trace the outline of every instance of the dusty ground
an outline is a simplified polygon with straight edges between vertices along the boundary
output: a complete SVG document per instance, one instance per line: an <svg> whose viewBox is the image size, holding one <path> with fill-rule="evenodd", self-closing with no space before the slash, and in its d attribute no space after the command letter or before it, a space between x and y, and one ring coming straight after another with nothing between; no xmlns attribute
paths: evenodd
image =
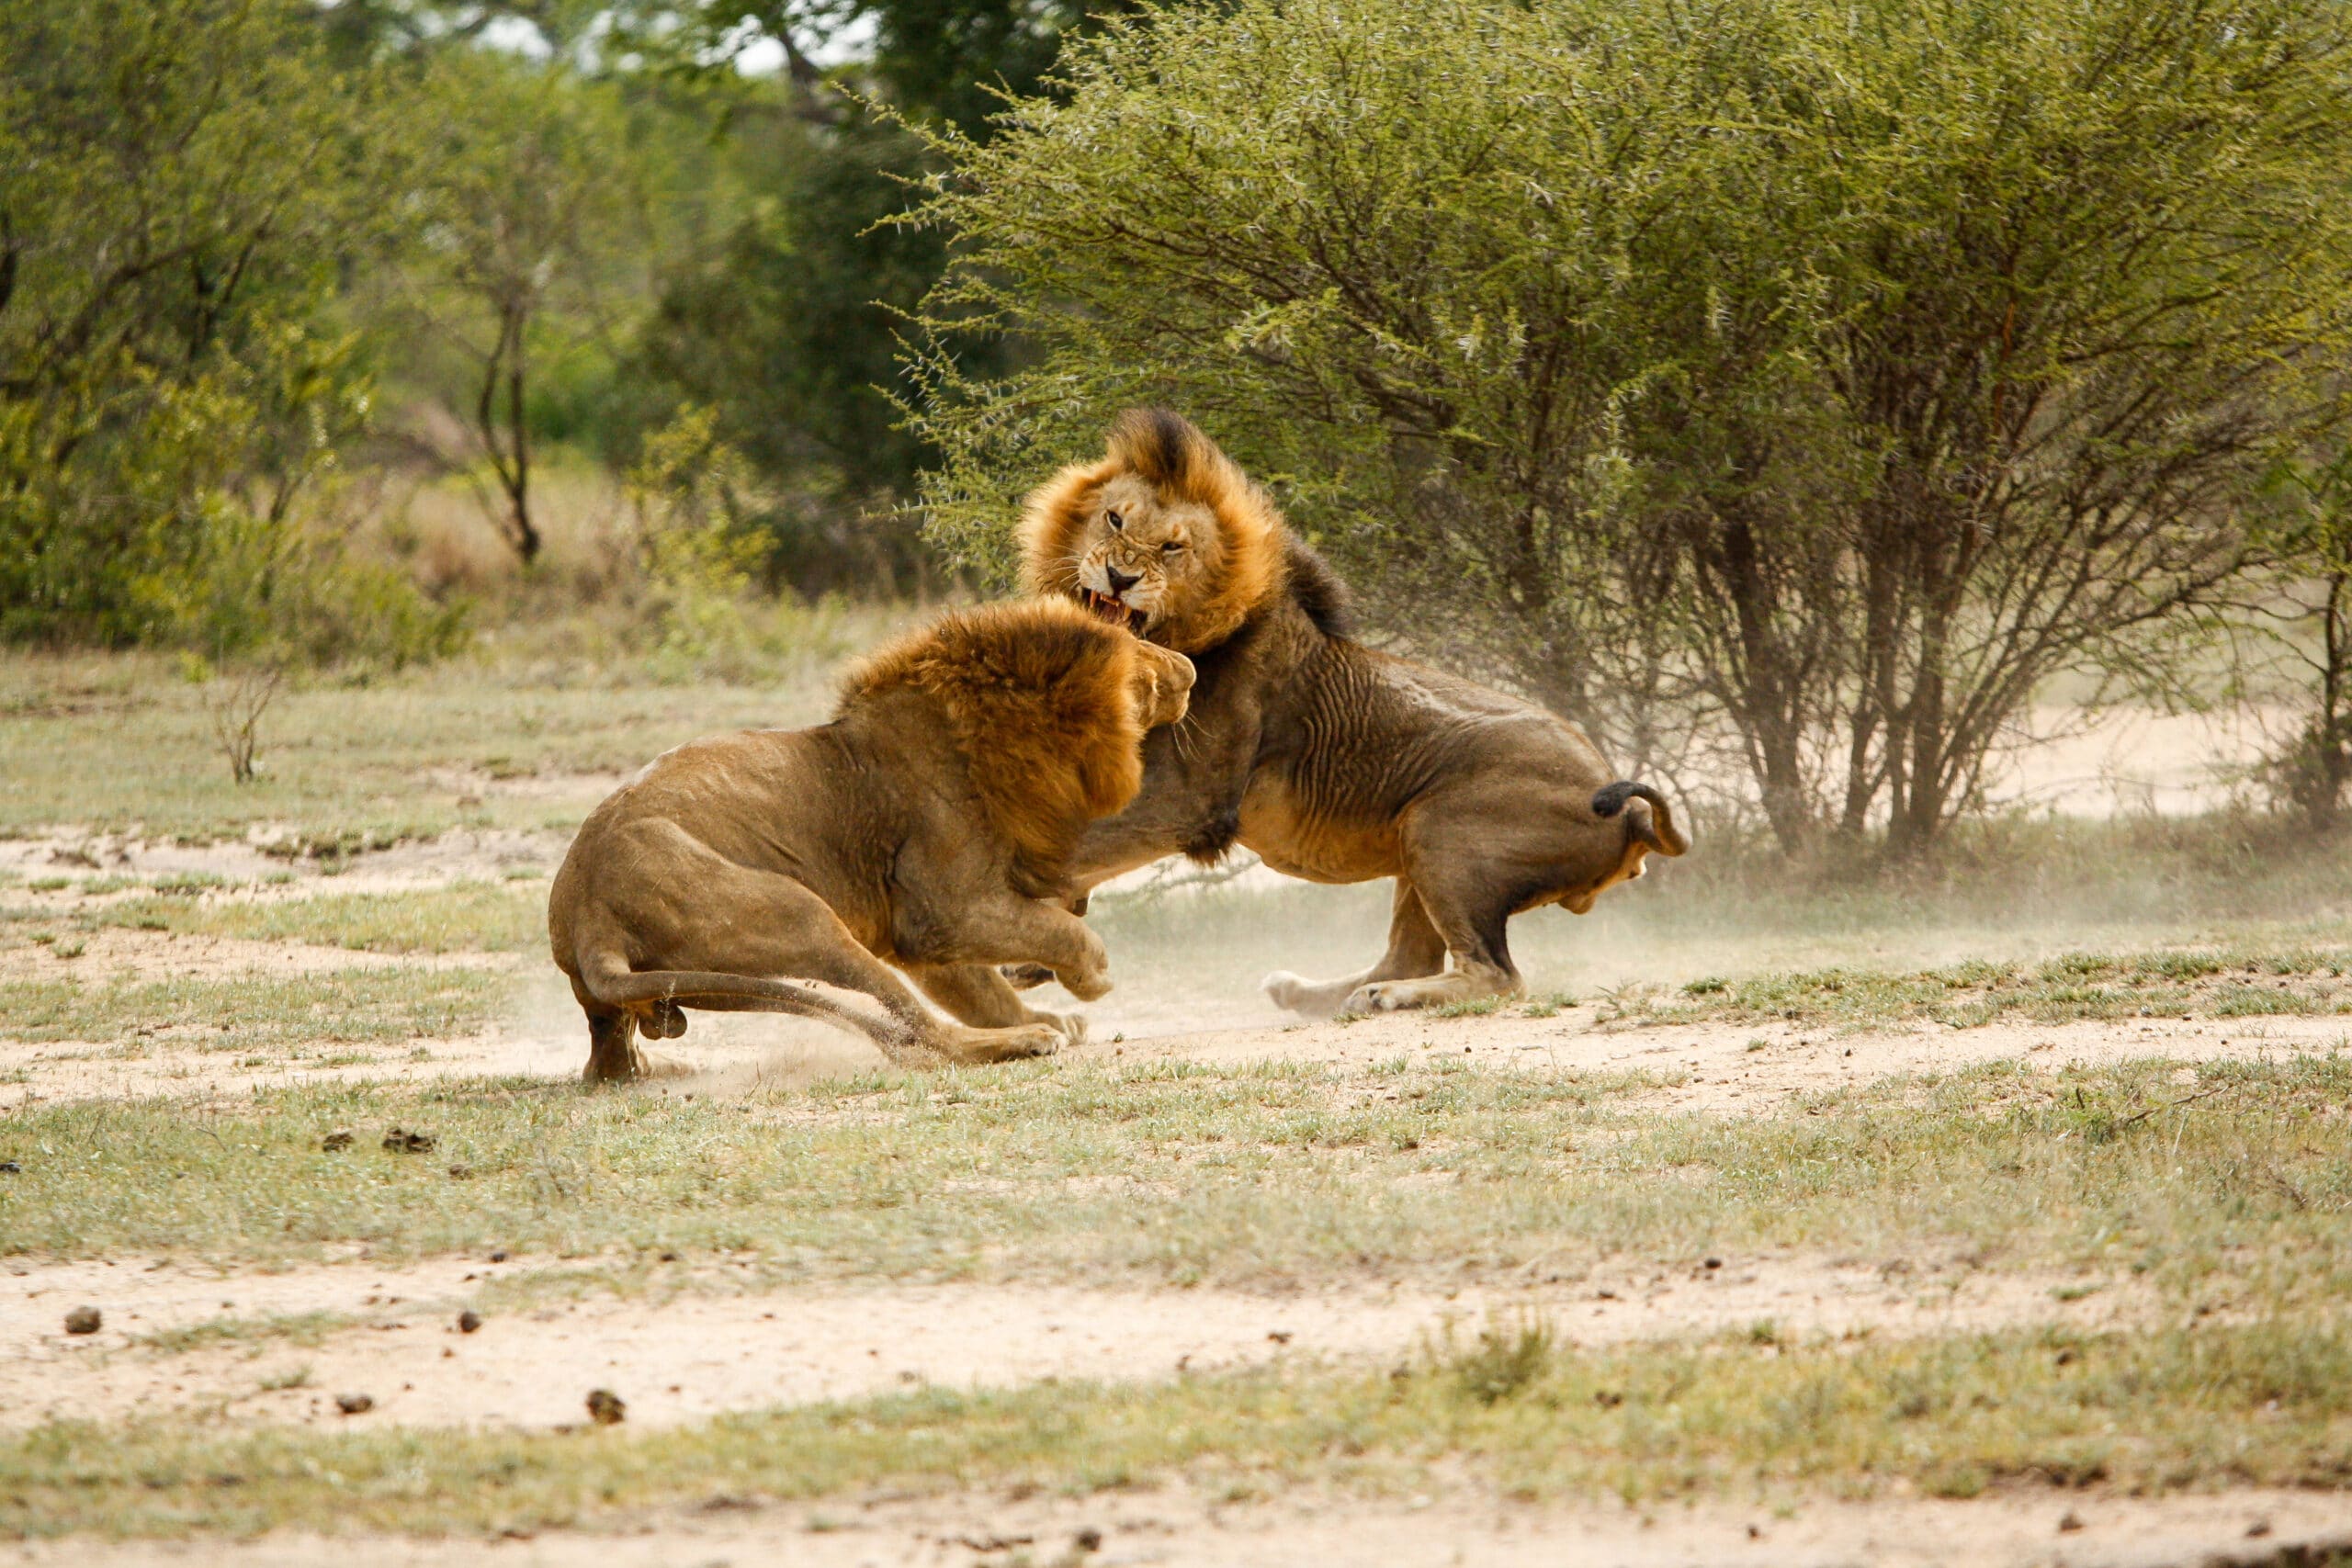
<svg viewBox="0 0 2352 1568"><path fill-rule="evenodd" d="M2091 1329L2145 1318L2153 1303L2127 1280L2017 1271L1992 1274L1934 1259L1894 1273L1852 1260L1768 1254L1722 1258L1717 1269L1619 1259L1575 1283L1525 1291L1346 1287L1278 1295L1214 1289L1098 1290L1029 1284L917 1284L729 1293L723 1266L643 1297L563 1300L504 1310L481 1299L493 1281L528 1284L530 1265L445 1258L391 1271L359 1261L257 1276L130 1261L23 1267L0 1277L0 1427L199 1410L243 1419L342 1422L331 1396L366 1391L377 1404L359 1423L543 1428L578 1423L588 1389L610 1386L628 1399L632 1422L662 1424L782 1404L874 1394L910 1383L1009 1386L1042 1378L1127 1381L1225 1370L1279 1357L1391 1358L1515 1313L1539 1313L1566 1342L1587 1346L1704 1334L1768 1320L1790 1334L1967 1332L2048 1322ZM324 1314L337 1322L296 1337L253 1332L256 1322ZM96 1304L106 1323L94 1336L62 1332L66 1312ZM481 1326L460 1333L458 1314L480 1304Z"/></svg>
<svg viewBox="0 0 2352 1568"><path fill-rule="evenodd" d="M162 1568L232 1560L248 1568L303 1568L330 1559L405 1568L743 1568L782 1562L814 1568L1011 1568L1015 1563L1169 1568L1316 1568L1375 1562L1384 1567L1600 1568L2165 1568L2307 1563L2290 1552L2352 1549L2352 1501L2325 1495L2253 1490L2151 1501L2032 1490L1957 1503L1899 1497L1867 1503L1762 1498L1745 1505L1541 1507L1498 1499L1475 1486L1433 1477L1428 1494L1395 1502L1298 1495L1231 1502L1182 1485L1100 1494L1081 1499L956 1494L878 1498L812 1508L718 1495L690 1514L649 1519L632 1535L422 1541L286 1537L240 1544L232 1555L215 1545L32 1543L0 1549L0 1560L54 1568Z"/></svg>
<svg viewBox="0 0 2352 1568"><path fill-rule="evenodd" d="M720 1265L643 1296L533 1294L527 1264L447 1258L390 1270L360 1259L274 1274L215 1273L153 1259L13 1267L0 1276L0 1427L190 1412L230 1421L548 1428L578 1425L587 1388L618 1389L635 1424L654 1426L917 1384L1009 1386L1045 1378L1161 1378L1278 1359L1396 1358L1455 1327L1532 1308L1579 1346L1715 1332L1769 1318L1791 1333L1936 1333L2039 1324L2124 1325L2153 1309L2127 1279L2062 1302L2056 1277L1931 1264L1900 1277L1838 1258L1729 1257L1713 1271L1617 1259L1589 1279L1529 1291L1348 1288L1292 1295L1015 1283L732 1290ZM2352 1542L2352 1498L2248 1492L2155 1501L2034 1492L1961 1503L1779 1498L1661 1510L1529 1507L1461 1483L1433 1483L1430 1496L1378 1503L1310 1495L1228 1500L1181 1485L1087 1497L898 1496L804 1508L728 1499L616 1538L331 1543L296 1538L238 1545L27 1543L0 1550L0 1562L136 1566L231 1560L257 1566L340 1558L388 1563L1308 1563L1363 1561L1372 1540L1383 1563L2159 1564L2272 1561L2284 1547ZM1541 1074L1651 1074L1640 1107L1724 1115L1771 1114L1847 1084L2015 1059L2046 1070L2160 1055L2188 1063L2342 1050L2352 1022L2326 1017L1896 1028L1849 1033L1778 1023L1626 1027L1605 995L1544 1018L1388 1016L1340 1023L1288 1023L1250 994L1250 977L1226 976L1206 1001L1144 983L1099 1006L1079 1059L1369 1063L1442 1057ZM572 1077L585 1053L577 1012L544 964L528 956L386 957L332 947L101 929L72 960L32 945L0 950L0 981L72 973L104 981L294 976L390 966L468 966L506 977L501 1016L477 1032L345 1052L348 1061L251 1061L175 1036L0 1047L0 1112L27 1102L164 1094L218 1099L312 1077ZM783 1019L701 1015L673 1051L699 1076L632 1092L729 1094L872 1071L881 1057L846 1034ZM290 869L254 841L200 849L61 834L0 845L0 864L24 874L266 876ZM560 834L483 831L362 855L330 880L335 891L394 891L549 868L561 858ZM296 860L293 885L265 885L251 897L296 897L331 883L319 863ZM64 1336L63 1313L87 1303L106 1314L98 1335ZM1649 955L1634 969L1695 973L1690 955ZM345 1418L332 1403L340 1392L369 1393L374 1409ZM455 1320L470 1306L486 1320L469 1335Z"/></svg>
<svg viewBox="0 0 2352 1568"><path fill-rule="evenodd" d="M1962 1030L1929 1023L1843 1034L1821 1026L1761 1023L1631 1026L1612 1021L1606 1003L1563 1009L1552 1017L1386 1015L1343 1022L1292 1023L1263 1004L1260 1027L1190 1032L1123 1021L1117 998L1090 1010L1091 1038L1068 1053L1080 1060L1181 1059L1227 1065L1271 1059L1359 1066L1407 1057L1457 1056L1480 1066L1579 1074L1640 1071L1670 1081L1643 1100L1653 1108L1756 1114L1776 1111L1809 1095L1887 1076L1949 1072L1989 1060L2016 1059L2050 1070L2158 1055L2188 1061L2264 1058L2342 1049L2352 1037L2352 1021L2342 1017L2166 1018L2046 1024L2005 1021ZM227 1097L300 1081L519 1075L569 1077L585 1059L585 1032L558 976L525 958L477 955L395 958L321 947L107 930L92 934L85 957L60 961L36 946L0 951L0 979L85 965L78 973L124 980L414 965L482 968L514 977L505 1015L477 1033L337 1053L361 1058L329 1066L292 1059L256 1064L162 1031L131 1045L70 1042L9 1046L4 1058L17 1081L0 1083L0 1109L28 1102L157 1094ZM884 1058L866 1043L831 1028L769 1016L695 1014L688 1036L661 1047L704 1076L649 1092L739 1091L758 1087L790 1087L881 1068Z"/></svg>

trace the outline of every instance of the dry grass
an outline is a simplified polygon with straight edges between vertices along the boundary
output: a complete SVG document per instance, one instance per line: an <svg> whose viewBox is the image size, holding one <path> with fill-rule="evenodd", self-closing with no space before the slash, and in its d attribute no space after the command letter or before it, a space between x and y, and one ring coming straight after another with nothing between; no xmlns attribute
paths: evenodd
<svg viewBox="0 0 2352 1568"><path fill-rule="evenodd" d="M2352 1059L2203 1064L2191 1089L2163 1061L2045 1074L2002 1062L1939 1080L1888 1079L1764 1119L1660 1114L1638 1108L1650 1081L1390 1063L1378 1068L1035 1066L984 1073L877 1077L739 1100L603 1094L549 1082L288 1088L209 1111L165 1101L40 1106L0 1122L0 1156L19 1162L0 1222L0 1254L62 1258L169 1255L252 1265L337 1255L356 1243L386 1258L501 1247L634 1276L662 1252L728 1259L738 1280L1012 1277L1282 1286L1323 1280L1577 1279L1611 1251L1676 1259L1788 1247L1866 1258L1968 1258L1972 1266L2130 1270L2185 1306L2264 1312L2342 1303L2352 1280ZM430 1159L375 1148L381 1128L397 1124L438 1139ZM356 1128L356 1147L322 1153L324 1133Z"/></svg>

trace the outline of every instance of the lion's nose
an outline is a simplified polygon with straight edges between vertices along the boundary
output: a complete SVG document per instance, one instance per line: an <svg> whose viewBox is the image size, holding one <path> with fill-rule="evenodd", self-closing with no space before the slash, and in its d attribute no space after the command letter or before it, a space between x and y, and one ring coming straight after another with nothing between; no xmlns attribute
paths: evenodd
<svg viewBox="0 0 2352 1568"><path fill-rule="evenodd" d="M1140 576L1123 573L1106 563L1106 576L1112 596L1117 597L1140 581Z"/></svg>

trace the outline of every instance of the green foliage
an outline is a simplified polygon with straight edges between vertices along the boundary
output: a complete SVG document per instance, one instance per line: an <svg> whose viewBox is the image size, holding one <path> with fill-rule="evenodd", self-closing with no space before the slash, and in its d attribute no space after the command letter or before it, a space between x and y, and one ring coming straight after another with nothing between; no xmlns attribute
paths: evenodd
<svg viewBox="0 0 2352 1568"><path fill-rule="evenodd" d="M350 573L320 510L341 447L368 423L371 387L352 339L320 326L319 305L362 217L352 177L373 121L364 85L327 67L304 6L215 0L33 0L0 10L0 637L179 643L219 654L288 641L321 651L413 657L446 647L458 626L391 578Z"/></svg>
<svg viewBox="0 0 2352 1568"><path fill-rule="evenodd" d="M638 353L643 372L681 400L719 409L726 439L802 504L771 513L769 577L811 593L844 587L913 587L924 562L915 525L886 511L911 488L926 450L902 429L885 389L895 380L896 325L933 284L945 262L940 236L880 222L907 205L901 181L922 172L922 149L909 134L864 120L821 140L795 124L761 130L756 141L770 153L748 209L710 253L671 275Z"/></svg>
<svg viewBox="0 0 2352 1568"><path fill-rule="evenodd" d="M1857 9L1747 0L1696 11L1661 0L1544 6L1255 3L1160 12L1073 49L1062 97L1023 102L990 141L934 133L952 165L916 220L951 230L961 259L927 304L917 428L944 452L928 486L935 539L962 560L1001 571L1012 497L1080 451L1121 404L1169 400L1202 417L1349 569L1377 622L1594 725L1638 767L1696 764L1713 744L1736 757L1783 843L1890 819L1898 846L1924 843L1976 797L1992 749L2046 677L2066 669L2144 674L2165 667L2199 606L2256 558L2247 525L2272 465L2338 414L2320 371L2346 347L2352 244L2338 173L2352 144L2344 14L2323 0L2240 0L2188 13L2150 0L2080 0L2027 10L1996 0L1876 0ZM1031 345L1010 374L966 362L949 340L996 330Z"/></svg>

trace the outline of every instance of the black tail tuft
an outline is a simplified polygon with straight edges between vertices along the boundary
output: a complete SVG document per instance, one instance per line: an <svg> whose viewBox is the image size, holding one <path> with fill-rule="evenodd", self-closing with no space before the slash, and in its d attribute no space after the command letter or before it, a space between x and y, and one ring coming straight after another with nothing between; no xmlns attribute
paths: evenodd
<svg viewBox="0 0 2352 1568"><path fill-rule="evenodd" d="M1622 780L1600 787L1592 797L1591 807L1597 817L1606 819L1616 817L1632 799L1646 801L1651 809L1647 822L1636 821L1635 835L1667 855L1680 855L1687 850L1689 840L1674 824L1670 807L1663 795L1653 786Z"/></svg>
<svg viewBox="0 0 2352 1568"><path fill-rule="evenodd" d="M1627 781L1619 781L1604 786L1596 792L1591 801L1591 808L1597 816L1605 818L1616 817L1630 799L1637 796L1654 801L1658 800L1657 792L1649 787Z"/></svg>

